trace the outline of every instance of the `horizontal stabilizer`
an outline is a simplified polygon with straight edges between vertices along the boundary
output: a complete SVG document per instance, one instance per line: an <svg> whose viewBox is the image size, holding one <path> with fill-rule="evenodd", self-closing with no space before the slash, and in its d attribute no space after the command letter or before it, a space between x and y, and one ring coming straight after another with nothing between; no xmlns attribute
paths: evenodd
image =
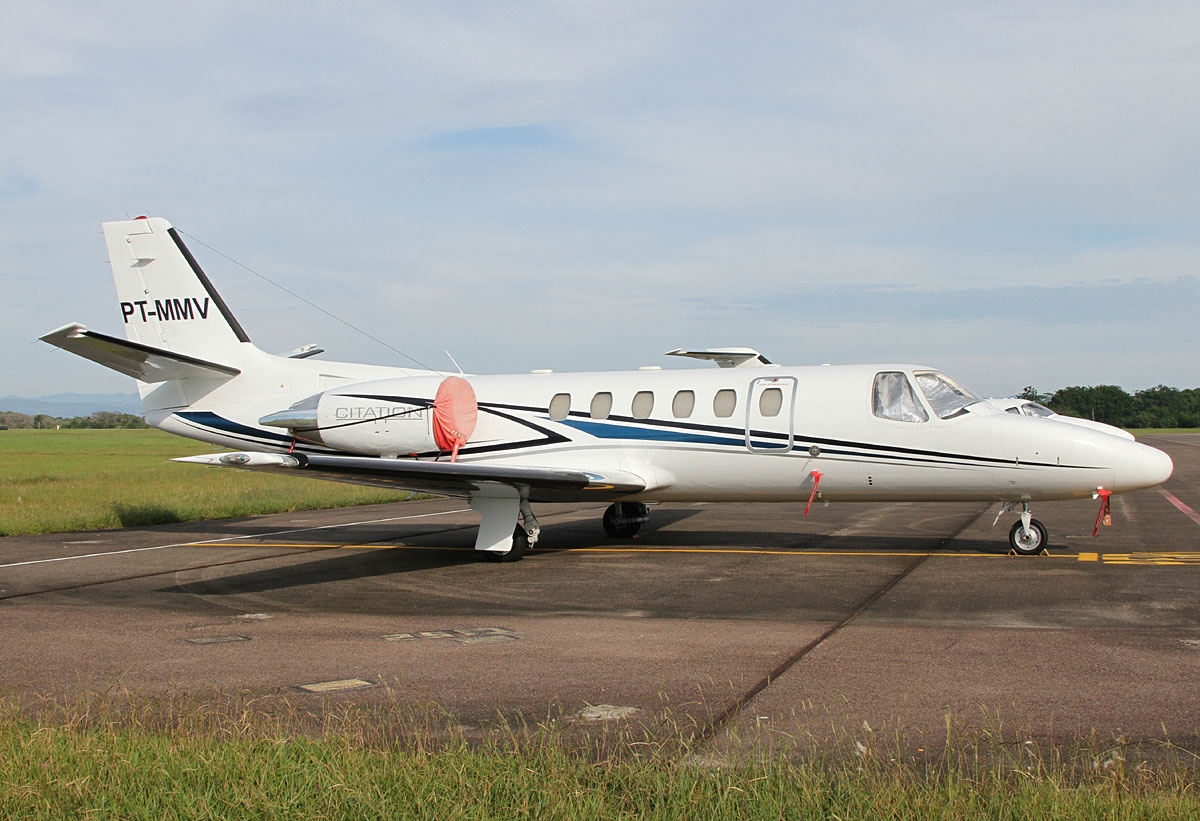
<svg viewBox="0 0 1200 821"><path fill-rule="evenodd" d="M763 367L773 364L755 349L742 347L731 347L729 348L716 348L692 351L677 349L668 352L664 355L685 357L715 362L720 368L747 367Z"/></svg>
<svg viewBox="0 0 1200 821"><path fill-rule="evenodd" d="M82 324L74 323L62 327L41 337L43 341L146 383L154 383L187 378L228 378L240 374L238 369L88 330Z"/></svg>
<svg viewBox="0 0 1200 821"><path fill-rule="evenodd" d="M559 498L578 499L578 491L594 492L597 499L618 498L645 490L646 482L636 475L614 471L598 473L556 468L501 466L486 463L440 462L403 459L304 453L284 454L248 452L211 454L179 458L172 461L266 471L293 470L302 475L351 483L453 496L468 496L489 485L503 485L527 490L530 501L554 501Z"/></svg>

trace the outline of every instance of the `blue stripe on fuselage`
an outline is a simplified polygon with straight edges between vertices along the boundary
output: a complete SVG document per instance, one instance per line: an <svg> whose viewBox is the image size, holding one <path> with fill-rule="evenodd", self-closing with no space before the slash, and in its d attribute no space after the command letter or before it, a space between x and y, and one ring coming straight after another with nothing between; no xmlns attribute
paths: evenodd
<svg viewBox="0 0 1200 821"><path fill-rule="evenodd" d="M270 431L253 428L230 420L214 412L208 411L178 411L174 415L197 426L208 428L231 437L252 441L261 444L267 443L287 445L294 441L291 437Z"/></svg>
<svg viewBox="0 0 1200 821"><path fill-rule="evenodd" d="M597 438L663 442L669 442L745 447L745 439L709 435L674 429L638 427L567 418L559 422ZM769 443L781 447L780 443Z"/></svg>

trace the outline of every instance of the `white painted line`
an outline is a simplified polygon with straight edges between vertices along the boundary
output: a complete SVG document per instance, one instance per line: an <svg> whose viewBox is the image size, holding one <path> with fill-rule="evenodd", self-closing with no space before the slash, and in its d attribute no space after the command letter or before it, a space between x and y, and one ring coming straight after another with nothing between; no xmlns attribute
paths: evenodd
<svg viewBox="0 0 1200 821"><path fill-rule="evenodd" d="M1200 525L1200 515L1186 504L1164 489L1160 487L1156 489L1164 498L1198 525Z"/></svg>
<svg viewBox="0 0 1200 821"><path fill-rule="evenodd" d="M195 645L204 645L250 641L250 637L239 635L226 635L224 636L198 637L185 639L186 642Z"/></svg>
<svg viewBox="0 0 1200 821"><path fill-rule="evenodd" d="M292 529L260 534L239 535L214 539L198 541L192 540L183 542L120 550L76 555L4 564L0 564L0 569L92 558L104 557L159 550L178 547L203 545L240 540L269 538L283 535L362 525L375 524L470 512L470 508L435 513L421 514L322 526L313 528Z"/></svg>
<svg viewBox="0 0 1200 821"><path fill-rule="evenodd" d="M339 680L313 683L301 685L297 685L297 688L310 692L317 693L333 692L345 690L366 688L375 686L373 682L359 679L348 679L344 680Z"/></svg>

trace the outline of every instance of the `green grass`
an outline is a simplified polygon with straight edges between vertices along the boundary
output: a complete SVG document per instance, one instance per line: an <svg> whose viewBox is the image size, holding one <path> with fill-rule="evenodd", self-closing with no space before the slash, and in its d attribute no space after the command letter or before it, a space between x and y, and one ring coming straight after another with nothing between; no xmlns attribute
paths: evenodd
<svg viewBox="0 0 1200 821"><path fill-rule="evenodd" d="M407 498L403 493L285 476L278 476L170 462L171 458L211 451L210 446L154 430L0 430L0 536L85 530L246 516L277 512L388 502Z"/></svg>
<svg viewBox="0 0 1200 821"><path fill-rule="evenodd" d="M26 710L0 703L0 817L30 819L97 818L361 819L378 817L416 819L899 819L922 818L953 819L1200 819L1196 772L1185 763L1127 762L1112 750L1066 762L1024 748L958 749L929 763L870 754L850 757L777 755L764 762L722 763L694 753L686 740L670 744L630 743L632 736L617 739L624 753L604 753L618 745L590 746L551 724L493 735L481 743L411 724L405 713L386 731L363 735L357 706L333 713L317 733L298 733L288 718L257 711L254 703L178 712L150 703L106 709L97 703ZM291 719L312 719L312 711L297 708Z"/></svg>

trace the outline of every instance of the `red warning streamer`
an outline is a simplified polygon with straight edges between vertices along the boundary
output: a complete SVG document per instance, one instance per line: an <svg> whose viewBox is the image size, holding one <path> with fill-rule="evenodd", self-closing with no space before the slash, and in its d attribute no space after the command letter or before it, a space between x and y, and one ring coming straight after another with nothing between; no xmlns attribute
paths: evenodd
<svg viewBox="0 0 1200 821"><path fill-rule="evenodd" d="M811 474L813 478L813 487L804 512L804 517L808 517L812 504L816 497L820 481L823 475L820 471L813 470Z"/></svg>
<svg viewBox="0 0 1200 821"><path fill-rule="evenodd" d="M1111 491L1100 488L1096 491L1101 500L1100 508L1098 512L1093 532L1093 537L1097 536L1102 523L1106 526L1110 526L1112 522L1110 507L1110 501Z"/></svg>

